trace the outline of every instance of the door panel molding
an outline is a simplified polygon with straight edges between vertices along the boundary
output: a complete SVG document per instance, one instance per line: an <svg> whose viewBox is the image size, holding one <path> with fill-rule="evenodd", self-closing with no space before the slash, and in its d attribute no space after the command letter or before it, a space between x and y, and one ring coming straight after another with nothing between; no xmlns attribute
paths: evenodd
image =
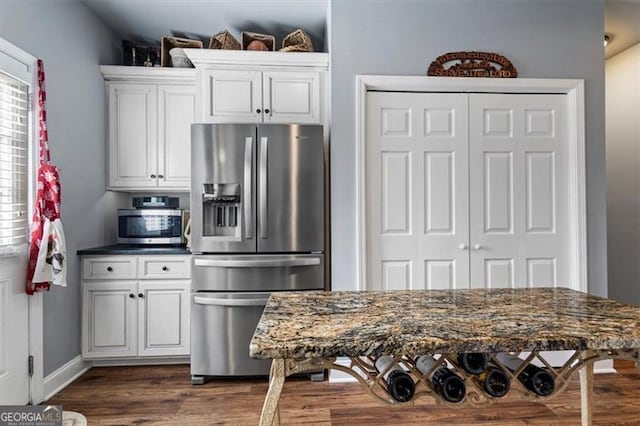
<svg viewBox="0 0 640 426"><path fill-rule="evenodd" d="M450 77L390 76L360 75L356 78L357 207L358 233L358 254L357 289L367 290L367 251L369 242L366 201L369 195L367 191L367 136L368 92L477 93L534 94L566 94L568 157L566 166L569 171L568 201L570 221L568 230L570 249L569 258L571 283L564 284L581 291L588 291L587 266L586 187L584 81L576 79L462 79ZM527 110L523 136L539 143L542 152L549 138L555 136L558 117L536 107ZM525 258L527 279L539 281L555 278L556 264L547 256ZM513 137L515 130L513 113L505 110L490 116L485 129L492 134L486 136ZM531 238L535 237L539 224L547 227L549 219L556 227L556 218L538 217L532 219ZM387 124L387 131L409 129L413 124L400 121ZM424 127L421 131L436 134L446 133L446 129ZM534 193L543 189L534 186L529 189ZM535 167L544 168L544 164L534 161ZM427 267L420 265L423 270Z"/></svg>

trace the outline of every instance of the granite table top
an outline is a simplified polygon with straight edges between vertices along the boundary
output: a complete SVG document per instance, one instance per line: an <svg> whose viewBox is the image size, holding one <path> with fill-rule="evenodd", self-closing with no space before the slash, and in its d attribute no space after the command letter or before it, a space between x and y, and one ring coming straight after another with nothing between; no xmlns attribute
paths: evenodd
<svg viewBox="0 0 640 426"><path fill-rule="evenodd" d="M545 350L623 349L640 348L640 308L564 288L515 289L422 290L377 292L295 292L273 293L268 302L250 344L250 355L255 358L267 359L274 358L327 358L345 356L415 355L425 353L494 352Z"/></svg>

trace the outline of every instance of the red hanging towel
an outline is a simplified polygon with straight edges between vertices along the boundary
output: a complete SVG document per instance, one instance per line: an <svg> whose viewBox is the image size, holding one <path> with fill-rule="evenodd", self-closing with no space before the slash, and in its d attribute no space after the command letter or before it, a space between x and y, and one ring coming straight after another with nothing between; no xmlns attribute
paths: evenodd
<svg viewBox="0 0 640 426"><path fill-rule="evenodd" d="M58 169L50 163L50 157L46 124L46 114L45 103L46 99L44 70L42 60L37 60L39 116L39 156L40 160L37 175L37 191L34 206L29 251L29 260L27 274L26 293L31 295L37 292L49 290L52 281L33 282L34 275L43 238L46 220L52 222L60 218L61 190ZM45 244L47 244L50 252L57 250L56 245L57 236L47 231ZM67 259L63 259L65 264Z"/></svg>

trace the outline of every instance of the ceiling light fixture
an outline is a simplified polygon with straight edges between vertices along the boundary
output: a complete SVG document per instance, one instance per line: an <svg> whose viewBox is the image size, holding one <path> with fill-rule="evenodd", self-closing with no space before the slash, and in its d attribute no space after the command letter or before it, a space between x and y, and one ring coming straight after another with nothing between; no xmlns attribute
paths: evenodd
<svg viewBox="0 0 640 426"><path fill-rule="evenodd" d="M612 39L612 36L608 34L604 34L604 47L606 47Z"/></svg>

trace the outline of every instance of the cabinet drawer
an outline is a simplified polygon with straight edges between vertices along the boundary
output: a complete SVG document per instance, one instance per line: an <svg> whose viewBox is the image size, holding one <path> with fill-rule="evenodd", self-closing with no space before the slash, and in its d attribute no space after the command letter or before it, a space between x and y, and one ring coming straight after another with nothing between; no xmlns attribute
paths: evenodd
<svg viewBox="0 0 640 426"><path fill-rule="evenodd" d="M114 256L112 257L90 258L83 259L83 279L111 279L136 278L136 262L134 257Z"/></svg>
<svg viewBox="0 0 640 426"><path fill-rule="evenodd" d="M177 256L155 257L149 257L141 256L139 259L139 278L143 279L150 278L190 278L191 274L191 266L190 257Z"/></svg>

